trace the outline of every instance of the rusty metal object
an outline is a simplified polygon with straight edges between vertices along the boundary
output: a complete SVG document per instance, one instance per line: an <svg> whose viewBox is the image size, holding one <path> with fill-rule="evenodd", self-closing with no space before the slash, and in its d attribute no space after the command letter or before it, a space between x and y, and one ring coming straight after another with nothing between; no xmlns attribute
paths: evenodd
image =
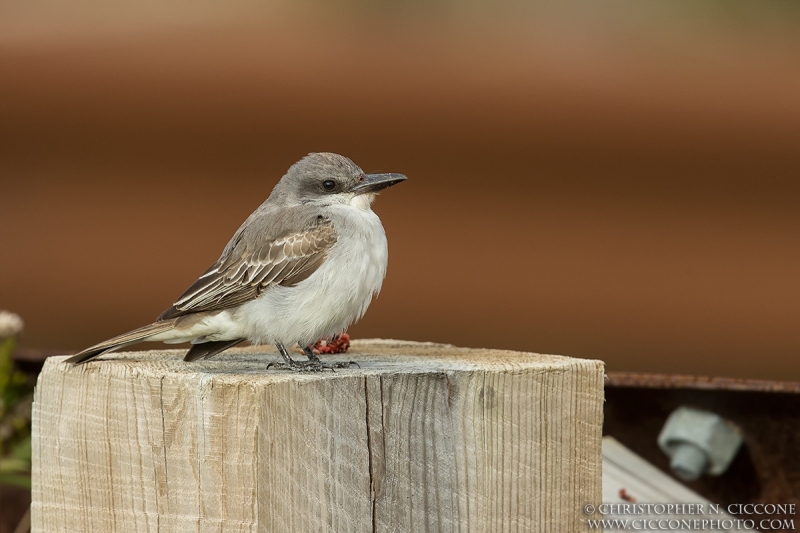
<svg viewBox="0 0 800 533"><path fill-rule="evenodd" d="M658 374L623 372L607 372L607 385L613 387L622 387L668 389L690 389L713 390L779 392L800 394L800 382L789 382L732 378L699 376L668 374Z"/></svg>
<svg viewBox="0 0 800 533"><path fill-rule="evenodd" d="M742 430L744 443L727 472L718 478L708 477L684 484L713 502L722 504L747 503L796 503L800 508L800 455L800 383L668 375L611 372L607 376L604 433L612 436L665 472L670 473L669 458L658 448L657 437L669 414L679 406L688 405L712 411L732 421Z"/></svg>

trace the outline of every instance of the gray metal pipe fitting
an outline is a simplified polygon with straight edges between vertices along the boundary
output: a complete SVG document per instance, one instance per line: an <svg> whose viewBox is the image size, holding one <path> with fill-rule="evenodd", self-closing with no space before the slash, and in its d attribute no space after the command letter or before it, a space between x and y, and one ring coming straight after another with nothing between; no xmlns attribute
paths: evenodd
<svg viewBox="0 0 800 533"><path fill-rule="evenodd" d="M659 447L671 458L671 468L677 476L687 481L695 480L704 474L719 475L726 471L742 442L741 431L732 423L711 412L688 407L680 407L670 414L658 438Z"/></svg>

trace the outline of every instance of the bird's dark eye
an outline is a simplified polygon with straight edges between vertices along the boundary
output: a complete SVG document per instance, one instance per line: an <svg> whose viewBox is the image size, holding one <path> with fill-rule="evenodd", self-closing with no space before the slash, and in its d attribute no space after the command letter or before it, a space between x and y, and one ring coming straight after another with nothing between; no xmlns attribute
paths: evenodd
<svg viewBox="0 0 800 533"><path fill-rule="evenodd" d="M327 191L333 191L336 187L336 182L332 180L324 180L322 184L324 189Z"/></svg>

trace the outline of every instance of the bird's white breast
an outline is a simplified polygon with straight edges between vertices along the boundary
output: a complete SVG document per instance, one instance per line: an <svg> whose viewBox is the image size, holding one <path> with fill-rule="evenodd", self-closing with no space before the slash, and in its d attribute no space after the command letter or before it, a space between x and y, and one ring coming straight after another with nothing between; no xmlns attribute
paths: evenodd
<svg viewBox="0 0 800 533"><path fill-rule="evenodd" d="M243 305L236 311L234 319L241 327L247 339L255 343L270 343L279 342L288 346L298 342L304 346L344 330L363 315L375 294L379 292L385 275L388 258L387 240L379 217L367 206L341 205L331 207L333 223L337 231L337 242L332 246L324 263L310 277L293 287L273 286L258 298Z"/></svg>

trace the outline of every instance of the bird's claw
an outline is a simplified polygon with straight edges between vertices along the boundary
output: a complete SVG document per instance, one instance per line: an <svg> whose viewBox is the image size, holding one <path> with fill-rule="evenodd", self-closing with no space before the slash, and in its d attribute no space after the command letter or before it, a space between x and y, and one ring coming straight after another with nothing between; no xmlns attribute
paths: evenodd
<svg viewBox="0 0 800 533"><path fill-rule="evenodd" d="M285 362L272 362L268 364L267 369L275 368L279 370L289 370L297 372L320 372L325 370L329 370L335 373L335 369L342 369L349 368L353 365L360 368L359 364L353 361L345 362L324 363L318 360L304 361L294 361L290 364Z"/></svg>
<svg viewBox="0 0 800 533"><path fill-rule="evenodd" d="M342 361L344 362L327 363L323 363L328 365L332 368L339 368L343 369L352 367L353 365L357 368L361 368L359 364L357 362L353 361Z"/></svg>

